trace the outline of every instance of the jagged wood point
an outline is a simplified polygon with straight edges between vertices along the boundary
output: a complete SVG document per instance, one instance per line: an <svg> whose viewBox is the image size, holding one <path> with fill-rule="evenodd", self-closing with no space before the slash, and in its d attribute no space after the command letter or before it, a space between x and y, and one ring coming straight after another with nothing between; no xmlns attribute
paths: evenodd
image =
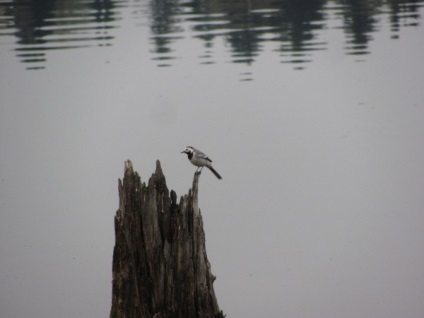
<svg viewBox="0 0 424 318"><path fill-rule="evenodd" d="M202 217L198 205L198 187L200 172L194 175L192 189L177 202L177 195L172 189L169 193L159 160L156 163L156 171L150 178L147 185L141 182L141 178L133 169L132 163L128 159L125 163L125 171L123 181L119 180L119 207L115 217L115 245L113 255L112 304L110 314L111 318L129 318L133 317L160 318L220 318L225 317L218 306L213 287L215 277L211 274L210 265L206 255L205 240Z"/></svg>

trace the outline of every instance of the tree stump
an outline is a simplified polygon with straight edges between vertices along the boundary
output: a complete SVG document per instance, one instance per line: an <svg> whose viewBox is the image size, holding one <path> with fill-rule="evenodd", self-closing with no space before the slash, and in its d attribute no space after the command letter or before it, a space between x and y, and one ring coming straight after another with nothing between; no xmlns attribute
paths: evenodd
<svg viewBox="0 0 424 318"><path fill-rule="evenodd" d="M133 317L160 318L200 318L220 318L224 317L218 306L213 287L215 277L211 274L209 262L207 258L202 218L198 205L198 185L200 173L195 173L192 189L177 202L177 195L173 190L169 193L159 160L156 164L156 170L149 180L148 185L141 183L139 175L134 171L130 160L125 162L125 173L123 181L119 180L119 208L115 217L115 245L113 255L113 269L111 318L129 318Z"/></svg>

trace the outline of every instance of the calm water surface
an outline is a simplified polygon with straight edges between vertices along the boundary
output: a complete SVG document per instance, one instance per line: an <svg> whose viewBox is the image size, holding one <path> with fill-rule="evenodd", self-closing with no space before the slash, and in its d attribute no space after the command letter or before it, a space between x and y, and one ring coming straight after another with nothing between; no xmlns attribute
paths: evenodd
<svg viewBox="0 0 424 318"><path fill-rule="evenodd" d="M424 195L424 62L423 1L178 1L174 0L132 1L0 0L0 317L14 318L31 317L108 317L111 300L111 274L114 239L113 218L118 205L117 179L122 177L124 161L130 158L145 182L155 167L155 159L160 159L169 186L181 195L187 192L195 170L179 152L190 144L208 153L224 180L219 181L207 171L201 175L200 200L205 229L208 256L217 279L214 284L220 308L230 317L344 317L422 318L424 314Z"/></svg>
<svg viewBox="0 0 424 318"><path fill-rule="evenodd" d="M88 48L96 46L106 47L116 45L118 33L116 29L121 28L125 20L133 23L135 28L149 27L149 38L144 57L149 57L159 66L170 66L177 65L179 59L186 58L178 49L179 43L189 40L202 48L197 57L199 64L214 64L223 57L225 62L250 65L260 59L261 53L265 50L270 50L277 56L280 63L291 63L296 69L302 69L314 60L314 52L328 49L329 41L325 34L330 29L340 29L343 36L339 43L347 55L363 56L372 53L369 47L375 34L384 27L390 29L390 38L396 41L402 28L415 28L420 25L422 1L325 1L319 0L291 1L141 1L50 1L46 0L41 2L29 1L1 1L0 6L1 14L0 29L1 43L4 49L13 51L17 60L23 63L27 69L43 69L48 66L49 51ZM225 46L225 50L216 48L218 41ZM146 41L134 37L133 41Z"/></svg>

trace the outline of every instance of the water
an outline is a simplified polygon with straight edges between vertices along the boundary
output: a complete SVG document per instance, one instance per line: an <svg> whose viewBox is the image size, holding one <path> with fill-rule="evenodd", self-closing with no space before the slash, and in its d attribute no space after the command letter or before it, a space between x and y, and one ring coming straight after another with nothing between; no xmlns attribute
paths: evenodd
<svg viewBox="0 0 424 318"><path fill-rule="evenodd" d="M145 181L155 169L155 160L160 158L168 185L180 195L187 192L195 170L179 152L189 144L209 154L223 181L204 171L200 186L200 205L204 221L208 256L217 279L214 285L220 307L228 317L422 317L424 242L423 195L424 121L423 1L170 1L46 1L0 1L0 218L0 317L105 317L109 313L111 298L111 263L114 240L113 217L118 206L117 179L122 177L124 161L129 158Z"/></svg>
<svg viewBox="0 0 424 318"><path fill-rule="evenodd" d="M295 1L255 2L250 1L220 2L216 3L204 2L152 1L148 2L108 1L44 1L37 3L30 1L2 2L1 35L3 39L2 45L13 50L17 59L26 65L26 69L44 69L48 63L48 55L51 50L60 50L90 48L95 46L106 47L116 44L117 28L121 28L124 19L132 22L134 28L149 28L149 56L155 61L157 66L172 66L178 64L178 60L184 58L185 54L179 52L178 47L188 42L197 46L199 63L208 65L217 63L219 59L218 55L224 53L225 62L250 65L258 61L263 50L269 50L275 54L280 63L290 63L297 69L302 69L312 62L316 51L328 50L329 44L326 36L327 30L340 29L345 38L338 43L343 47L345 54L359 56L370 54L369 44L373 41L373 35L380 30L382 26L389 28L391 39L398 39L401 28L415 28L420 24L422 1L411 2L395 1L388 3L365 1L356 2L310 0L299 3ZM224 52L214 48L220 44L226 46Z"/></svg>

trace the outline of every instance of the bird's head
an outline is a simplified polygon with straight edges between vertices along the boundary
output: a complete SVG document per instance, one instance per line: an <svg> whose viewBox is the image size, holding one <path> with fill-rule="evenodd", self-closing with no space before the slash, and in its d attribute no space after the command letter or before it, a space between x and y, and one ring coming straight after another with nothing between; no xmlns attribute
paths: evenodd
<svg viewBox="0 0 424 318"><path fill-rule="evenodd" d="M189 146L185 147L181 153L192 154L194 150L193 151L193 147Z"/></svg>

